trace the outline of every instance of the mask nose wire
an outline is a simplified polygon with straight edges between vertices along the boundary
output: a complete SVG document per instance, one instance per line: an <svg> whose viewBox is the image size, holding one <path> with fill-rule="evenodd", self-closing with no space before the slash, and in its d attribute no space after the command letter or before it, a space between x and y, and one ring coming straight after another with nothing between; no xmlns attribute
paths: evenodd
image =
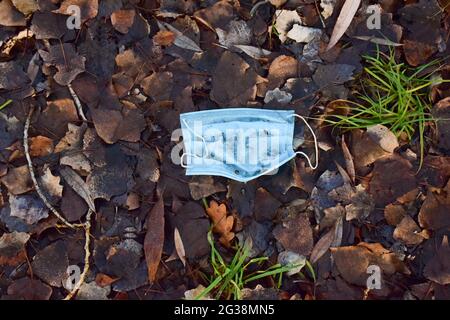
<svg viewBox="0 0 450 320"><path fill-rule="evenodd" d="M303 121L310 131L313 137L315 146L315 165L313 166L309 157L303 152L299 151L295 152L295 155L299 154L305 157L309 165L312 169L316 169L318 166L318 152L319 152L318 148L318 144L316 135L311 127L308 123L305 118L297 114L293 114L290 116L295 117L300 119Z"/></svg>
<svg viewBox="0 0 450 320"><path fill-rule="evenodd" d="M195 132L187 123L185 119L182 119L183 122L187 129L196 137L202 140L204 146L206 158L209 154L209 153L205 138L202 136L196 133ZM195 154L185 153L184 152L181 156L180 160L180 164L183 168L187 168L188 167L186 163L186 166L183 162L184 157L190 156L198 158L202 158L202 157Z"/></svg>

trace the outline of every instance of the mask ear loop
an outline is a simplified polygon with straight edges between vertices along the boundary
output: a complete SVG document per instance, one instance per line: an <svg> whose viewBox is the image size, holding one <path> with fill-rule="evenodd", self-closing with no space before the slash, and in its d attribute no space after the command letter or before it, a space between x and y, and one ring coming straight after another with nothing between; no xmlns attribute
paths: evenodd
<svg viewBox="0 0 450 320"><path fill-rule="evenodd" d="M296 117L302 120L308 128L310 131L313 137L315 146L315 165L313 166L310 159L304 152L300 151L295 152L295 155L299 154L305 157L309 165L312 169L316 169L318 166L318 154L319 150L318 149L318 145L317 138L313 130L306 120L305 119L305 118L297 114L293 114L290 116L295 117Z"/></svg>
<svg viewBox="0 0 450 320"><path fill-rule="evenodd" d="M182 119L183 122L187 129L196 137L202 140L205 150L206 158L209 154L209 153L205 138L202 136L196 133L195 132L195 131L190 128L185 119ZM184 157L189 156L195 157L198 158L202 158L202 157L195 154L185 153L184 152L181 156L180 161L180 165L184 168L188 168L188 167L187 163L186 166L183 162Z"/></svg>

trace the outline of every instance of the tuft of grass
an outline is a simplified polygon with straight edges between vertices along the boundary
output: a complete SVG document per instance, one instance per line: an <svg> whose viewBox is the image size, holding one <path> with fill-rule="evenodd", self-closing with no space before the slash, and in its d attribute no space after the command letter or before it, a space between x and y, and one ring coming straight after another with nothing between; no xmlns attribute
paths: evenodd
<svg viewBox="0 0 450 320"><path fill-rule="evenodd" d="M419 169L422 165L424 154L424 134L427 121L433 120L430 112L432 104L430 100L429 88L446 80L437 80L432 77L438 68L432 68L438 64L437 60L415 68L396 62L394 49L391 48L388 55L377 50L376 56L363 56L366 64L361 79L361 91L356 94L358 102L348 101L344 108L348 108L349 113L345 115L333 115L333 119L326 119L325 121L344 130L359 129L365 129L371 126L379 124L386 126L398 137L404 134L410 141L418 133L420 148L420 162Z"/></svg>
<svg viewBox="0 0 450 320"><path fill-rule="evenodd" d="M2 110L9 105L12 101L10 98L9 100L8 100L1 105L0 106L0 111Z"/></svg>
<svg viewBox="0 0 450 320"><path fill-rule="evenodd" d="M197 301L212 292L215 299L228 299L241 300L241 290L249 283L256 280L272 276L278 277L278 286L280 288L283 274L295 268L299 267L299 265L290 265L284 266L276 264L266 269L253 272L249 272L250 266L259 265L268 260L268 257L261 257L249 259L251 246L247 241L243 247L238 247L236 252L231 262L227 263L222 257L215 247L212 231L208 232L208 241L211 247L211 264L214 272L209 281L209 285L196 298Z"/></svg>

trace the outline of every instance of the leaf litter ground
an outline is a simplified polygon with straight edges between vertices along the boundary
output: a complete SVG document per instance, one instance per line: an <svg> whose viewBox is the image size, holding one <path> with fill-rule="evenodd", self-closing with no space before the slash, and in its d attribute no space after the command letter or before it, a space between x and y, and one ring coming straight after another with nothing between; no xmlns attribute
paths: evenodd
<svg viewBox="0 0 450 320"><path fill-rule="evenodd" d="M234 295L247 299L448 299L450 295L450 134L446 122L450 116L449 85L435 79L450 79L449 44L450 13L447 1L429 0L352 1L312 0L269 1L256 6L256 1L99 1L95 0L31 1L1 1L0 7L0 299L166 299L195 298L201 294L213 272L208 232L213 231L214 250L224 259L223 266L231 262L239 245L252 244L245 256L261 261L260 271L286 261L308 261L313 271L290 272L281 279L269 276L252 281ZM244 106L249 108L290 109L311 119L320 140L320 167L313 172L300 157L281 167L278 173L243 184L215 176L186 176L183 168L171 160L173 152L180 151L179 115L184 112ZM341 132L328 124L325 117L341 114L346 100L358 97L358 77L364 67L362 56L375 56L376 52L394 50L396 60L415 68L440 58L432 87L428 88L432 118L425 129L423 165L420 170L421 147L418 136L396 136L383 126ZM67 8L73 4L81 7L81 28L67 29ZM381 269L381 289L367 289L368 268L374 265ZM313 153L311 138L297 127L293 145ZM368 28L369 12L380 12L380 29ZM26 133L28 148L24 148L24 127L28 117L30 125ZM62 214L59 219L50 207Z"/></svg>

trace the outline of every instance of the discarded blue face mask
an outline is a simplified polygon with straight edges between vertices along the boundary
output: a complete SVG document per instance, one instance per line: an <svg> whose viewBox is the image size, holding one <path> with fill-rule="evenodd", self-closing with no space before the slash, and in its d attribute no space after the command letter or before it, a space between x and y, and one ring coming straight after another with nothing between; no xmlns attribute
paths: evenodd
<svg viewBox="0 0 450 320"><path fill-rule="evenodd" d="M267 174L273 174L281 166L292 159L298 154L303 155L311 168L316 169L318 164L318 147L316 135L304 118L296 114L291 110L275 110L240 108L228 108L186 113L180 115L180 119L185 151L181 158L181 164L186 170L186 175L206 175L221 176L242 182L246 182ZM294 152L293 145L295 118L301 119L310 130L314 139L315 147L315 165L313 166L308 156L302 151Z"/></svg>

